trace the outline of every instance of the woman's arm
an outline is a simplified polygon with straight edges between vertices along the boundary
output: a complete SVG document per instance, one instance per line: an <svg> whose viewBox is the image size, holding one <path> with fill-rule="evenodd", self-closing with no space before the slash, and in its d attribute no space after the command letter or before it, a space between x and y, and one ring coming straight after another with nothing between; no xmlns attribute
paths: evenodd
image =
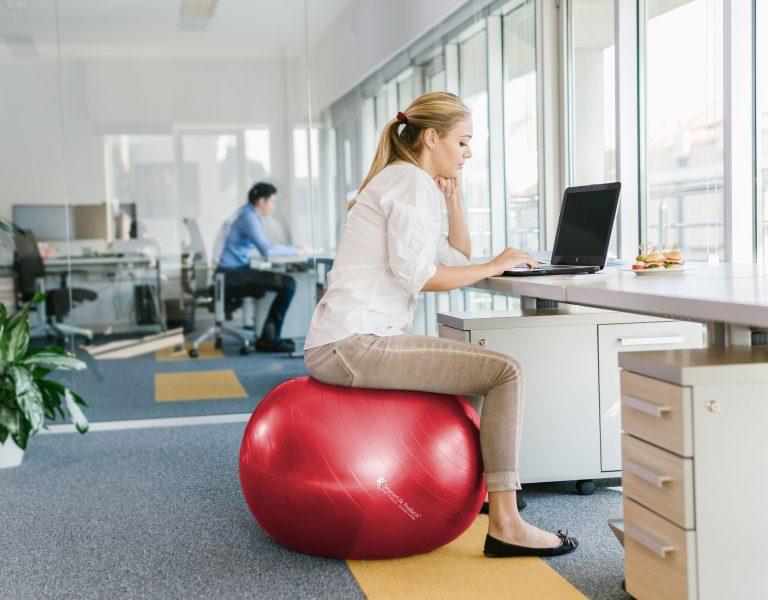
<svg viewBox="0 0 768 600"><path fill-rule="evenodd" d="M444 195L448 217L449 228L448 235L448 240L450 245L470 259L472 254L471 249L471 239L468 225L463 206L459 181L458 179L446 179L439 176L434 179L438 187Z"/></svg>
<svg viewBox="0 0 768 600"><path fill-rule="evenodd" d="M422 290L435 292L452 290L472 285L486 278L500 275L505 271L520 265L525 264L535 268L540 265L528 253L514 248L507 248L490 262L464 266L451 266L437 265L436 273L423 285Z"/></svg>

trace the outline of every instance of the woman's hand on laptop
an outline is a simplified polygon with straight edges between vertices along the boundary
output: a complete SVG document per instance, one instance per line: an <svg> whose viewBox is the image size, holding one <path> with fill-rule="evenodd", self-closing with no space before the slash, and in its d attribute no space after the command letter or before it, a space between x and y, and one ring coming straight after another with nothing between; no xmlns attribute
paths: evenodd
<svg viewBox="0 0 768 600"><path fill-rule="evenodd" d="M494 267L495 275L497 276L502 274L506 271L522 266L526 266L530 268L539 268L539 263L529 253L513 247L509 247L503 251L489 263Z"/></svg>

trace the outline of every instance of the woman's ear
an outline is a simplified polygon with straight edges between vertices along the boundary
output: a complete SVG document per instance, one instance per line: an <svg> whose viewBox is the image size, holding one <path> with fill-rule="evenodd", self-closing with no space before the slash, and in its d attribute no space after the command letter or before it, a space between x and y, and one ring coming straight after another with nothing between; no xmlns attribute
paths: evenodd
<svg viewBox="0 0 768 600"><path fill-rule="evenodd" d="M434 128L429 128L424 131L424 141L426 146L429 150L433 150L437 142L438 138L438 134Z"/></svg>

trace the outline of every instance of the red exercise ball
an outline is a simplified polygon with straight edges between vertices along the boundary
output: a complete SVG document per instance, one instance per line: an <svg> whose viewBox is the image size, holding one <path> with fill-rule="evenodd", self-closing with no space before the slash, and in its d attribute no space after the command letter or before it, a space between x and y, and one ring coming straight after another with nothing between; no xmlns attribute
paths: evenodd
<svg viewBox="0 0 768 600"><path fill-rule="evenodd" d="M367 559L400 557L426 552L450 542L466 530L478 514L486 493L479 439L478 416L463 397L422 392L353 388L328 385L306 376L288 381L273 389L256 408L245 429L239 457L240 482L249 508L262 528L279 543L302 553L348 559Z"/></svg>

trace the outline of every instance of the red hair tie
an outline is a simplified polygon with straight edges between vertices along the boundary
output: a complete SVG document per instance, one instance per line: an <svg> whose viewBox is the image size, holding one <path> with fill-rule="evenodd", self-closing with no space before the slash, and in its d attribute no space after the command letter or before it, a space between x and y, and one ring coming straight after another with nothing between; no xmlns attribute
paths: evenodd
<svg viewBox="0 0 768 600"><path fill-rule="evenodd" d="M408 120L407 116L403 113L402 112L398 112L396 116L397 121L402 124L407 125L408 121Z"/></svg>

